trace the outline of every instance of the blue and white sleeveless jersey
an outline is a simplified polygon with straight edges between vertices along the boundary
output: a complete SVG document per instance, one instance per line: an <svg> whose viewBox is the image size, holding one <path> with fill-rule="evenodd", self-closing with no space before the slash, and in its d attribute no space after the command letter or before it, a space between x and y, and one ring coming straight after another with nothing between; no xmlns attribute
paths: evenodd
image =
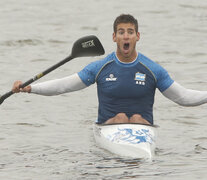
<svg viewBox="0 0 207 180"><path fill-rule="evenodd" d="M103 59L98 61L93 62L80 71L78 74L82 81L88 86L96 82L97 86L99 104L98 113L98 118L97 123L103 123L114 116L119 113L126 113L127 116L130 117L134 114L140 114L143 118L147 120L153 125L153 110L154 98L156 87L162 92L172 85L173 81L168 74L166 70L159 65L143 55L139 52L137 59L130 63L124 63L119 61L117 57L115 51Z"/></svg>

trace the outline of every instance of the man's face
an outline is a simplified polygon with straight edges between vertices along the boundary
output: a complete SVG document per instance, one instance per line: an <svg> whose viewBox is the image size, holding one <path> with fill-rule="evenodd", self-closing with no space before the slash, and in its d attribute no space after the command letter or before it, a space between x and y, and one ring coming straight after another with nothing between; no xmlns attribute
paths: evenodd
<svg viewBox="0 0 207 180"><path fill-rule="evenodd" d="M135 29L135 25L130 23L121 23L117 25L117 30L114 34L113 32L113 41L117 43L117 55L120 60L123 61L129 62L134 60L135 59L137 55L136 50L136 42L139 40L140 36L139 32L136 33Z"/></svg>

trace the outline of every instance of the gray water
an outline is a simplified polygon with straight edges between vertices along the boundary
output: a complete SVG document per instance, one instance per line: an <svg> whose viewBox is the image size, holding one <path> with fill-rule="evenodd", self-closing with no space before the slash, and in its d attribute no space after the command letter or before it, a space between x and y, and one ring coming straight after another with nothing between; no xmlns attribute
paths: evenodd
<svg viewBox="0 0 207 180"><path fill-rule="evenodd" d="M136 159L122 158L108 152L96 146L92 131L92 125L97 116L97 105L96 84L79 92L52 97L46 97L29 94L16 94L6 100L0 107L0 180L55 180L86 179L139 179L146 180L157 179L162 180L207 179L207 118L207 105L195 107L181 107L165 98L157 90L154 111L155 124L159 125L156 154L152 162L141 161ZM115 17L122 13L131 13L138 19L141 36L137 49L144 54L159 63L168 70L173 79L187 88L202 90L207 90L206 82L207 76L206 70L207 66L207 0L133 0L128 1L120 0L73 0L0 0L0 7L0 95L10 90L15 79L25 81L63 59L70 54L73 42L83 36L93 34L99 37L105 48L107 54L115 50L116 46L112 41L112 25ZM39 80L39 82L51 79L63 77L79 71L87 64L102 57L82 58L75 59Z"/></svg>

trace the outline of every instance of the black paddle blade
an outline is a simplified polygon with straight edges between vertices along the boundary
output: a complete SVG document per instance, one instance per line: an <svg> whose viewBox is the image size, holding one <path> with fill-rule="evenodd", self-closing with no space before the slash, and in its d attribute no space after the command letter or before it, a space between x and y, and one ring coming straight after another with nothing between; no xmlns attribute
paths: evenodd
<svg viewBox="0 0 207 180"><path fill-rule="evenodd" d="M73 58L78 57L96 56L104 55L105 51L101 43L97 37L93 35L92 35L90 36L83 37L76 41L73 46L71 55Z"/></svg>

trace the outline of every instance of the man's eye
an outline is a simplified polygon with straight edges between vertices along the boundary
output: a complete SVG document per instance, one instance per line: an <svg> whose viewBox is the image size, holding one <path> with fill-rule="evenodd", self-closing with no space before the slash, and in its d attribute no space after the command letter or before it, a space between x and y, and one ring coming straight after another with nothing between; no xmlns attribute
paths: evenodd
<svg viewBox="0 0 207 180"><path fill-rule="evenodd" d="M135 32L133 31L128 31L128 34L133 34Z"/></svg>
<svg viewBox="0 0 207 180"><path fill-rule="evenodd" d="M124 31L120 31L118 32L120 35L124 34Z"/></svg>

